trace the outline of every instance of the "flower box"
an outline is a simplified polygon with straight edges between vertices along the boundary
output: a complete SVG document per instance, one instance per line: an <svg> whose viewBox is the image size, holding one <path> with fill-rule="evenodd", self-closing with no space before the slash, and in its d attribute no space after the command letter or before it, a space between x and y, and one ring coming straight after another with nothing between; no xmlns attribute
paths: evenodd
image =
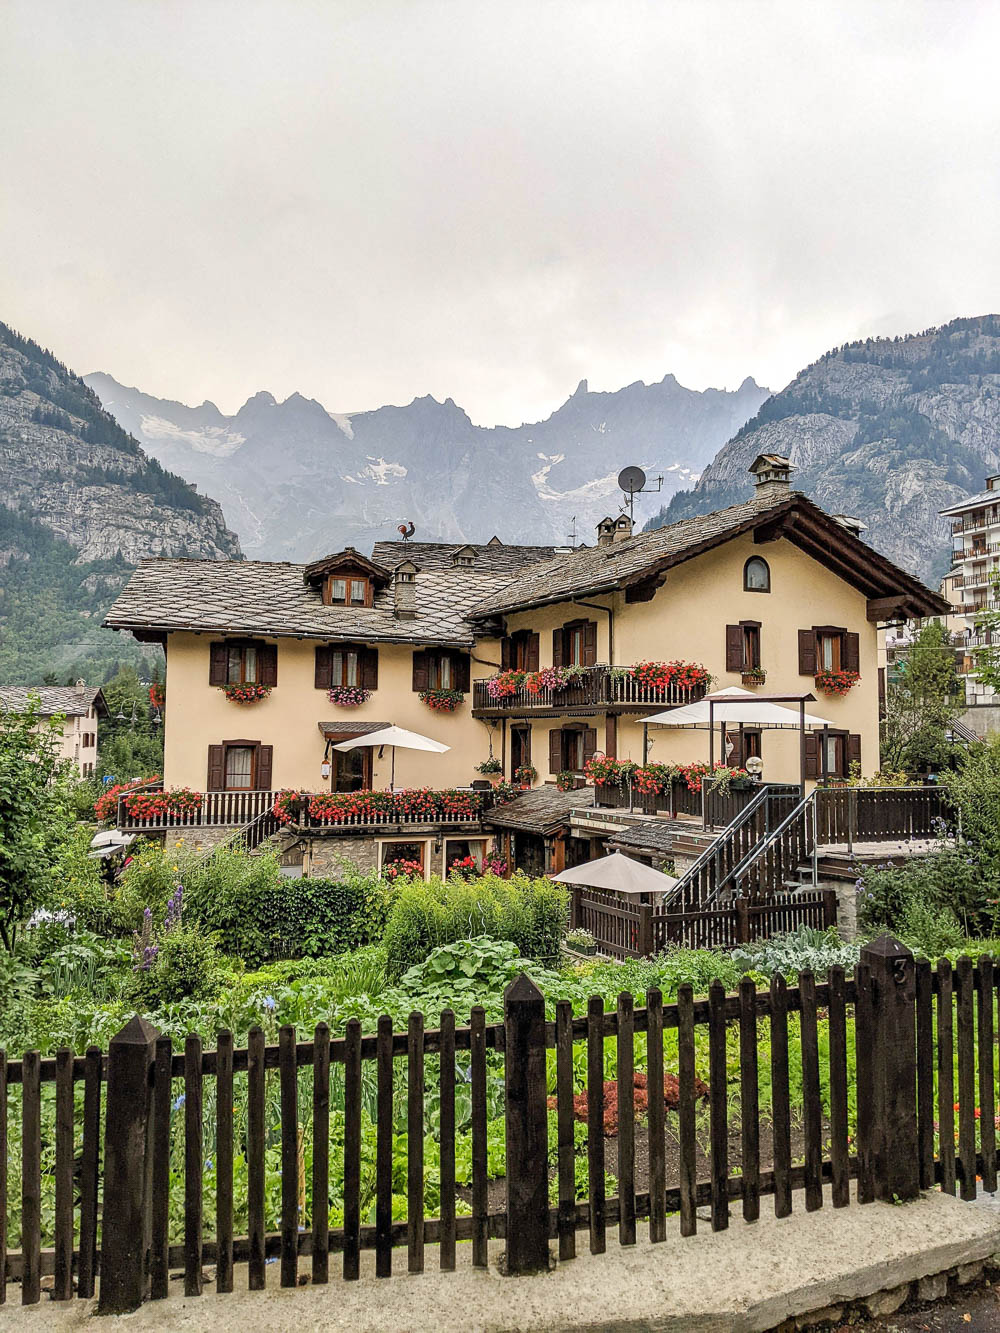
<svg viewBox="0 0 1000 1333"><path fill-rule="evenodd" d="M238 704L252 704L267 698L271 692L272 686L256 683L225 684L222 688L227 699Z"/></svg>
<svg viewBox="0 0 1000 1333"><path fill-rule="evenodd" d="M815 686L828 695L843 696L861 680L859 672L848 670L828 670L817 673L815 677Z"/></svg>
<svg viewBox="0 0 1000 1333"><path fill-rule="evenodd" d="M371 696L371 690L358 686L343 685L332 687L328 693L329 701L337 707L355 707L360 706L367 702Z"/></svg>
<svg viewBox="0 0 1000 1333"><path fill-rule="evenodd" d="M741 674L741 680L744 685L761 685L765 683L766 679L766 671L761 667L755 667L744 669Z"/></svg>
<svg viewBox="0 0 1000 1333"><path fill-rule="evenodd" d="M157 819L197 812L201 809L203 794L187 788L177 788L172 790L138 791L125 794L122 799L125 810L133 819Z"/></svg>
<svg viewBox="0 0 1000 1333"><path fill-rule="evenodd" d="M433 710L450 713L455 711L464 701L465 696L462 691L450 689L429 689L419 692L419 699Z"/></svg>

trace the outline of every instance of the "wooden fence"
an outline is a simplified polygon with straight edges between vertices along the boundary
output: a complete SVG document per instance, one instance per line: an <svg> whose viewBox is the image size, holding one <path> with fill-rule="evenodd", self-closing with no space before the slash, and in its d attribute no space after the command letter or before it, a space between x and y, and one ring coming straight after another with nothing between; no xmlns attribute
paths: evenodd
<svg viewBox="0 0 1000 1333"><path fill-rule="evenodd" d="M648 1217L651 1243L667 1239L667 1213L679 1212L682 1236L697 1232L699 1206L710 1205L712 1229L725 1229L736 1201L748 1223L759 1217L762 1197L773 1196L776 1215L789 1215L797 1188L807 1211L823 1207L825 1182L835 1209L849 1204L852 1176L859 1202L907 1200L935 1184L966 1199L997 1187L995 973L989 958L932 967L886 936L866 949L852 979L835 967L823 985L805 971L791 990L780 975L761 993L748 978L728 997L718 982L701 1001L684 985L671 1005L652 989L639 1009L626 992L608 1014L598 996L578 1015L563 1001L547 1022L541 993L523 974L507 987L504 1022L487 1024L481 1007L462 1028L447 1010L433 1031L416 1012L402 1033L385 1017L368 1036L355 1019L337 1039L322 1022L306 1043L285 1026L275 1046L255 1027L244 1050L224 1031L211 1052L193 1035L179 1054L139 1017L112 1040L106 1060L98 1051L0 1062L0 1145L3 1218L20 1191L20 1250L0 1255L6 1277L20 1280L22 1303L38 1302L43 1272L54 1273L54 1299L63 1300L92 1294L100 1270L100 1309L111 1314L169 1294L171 1270L183 1269L186 1296L203 1292L203 1263L214 1263L216 1290L233 1291L237 1261L248 1265L238 1284L261 1290L269 1257L278 1259L281 1286L296 1287L304 1258L314 1283L327 1283L337 1267L346 1280L360 1277L362 1251L373 1250L376 1276L391 1276L396 1248L405 1246L407 1272L421 1273L435 1244L434 1265L454 1270L462 1240L473 1266L487 1266L490 1238L506 1239L507 1272L545 1270L553 1238L561 1260L571 1260L584 1230L592 1253L604 1252L613 1227L621 1244L636 1244L636 1220ZM504 1107L506 1198L501 1207L489 1195L487 1136L490 1104ZM456 1143L467 1124L471 1132L471 1190L456 1186ZM246 1234L234 1235L234 1161L246 1169ZM438 1216L426 1216L425 1159L429 1142L438 1160ZM586 1188L579 1198L573 1118L586 1115ZM54 1248L42 1250L43 1184L54 1181ZM265 1208L266 1177L280 1161L280 1198L271 1217ZM643 1126L636 1110L636 1071L644 1065L650 1096ZM210 1135L214 1181L205 1209L205 1142ZM584 1094L575 1097L578 1044L586 1049ZM405 1170L393 1160L394 1135L406 1133ZM302 1178L304 1126L312 1138L308 1183ZM394 1217L394 1194L406 1197L406 1219ZM330 1226L331 1186L337 1188L338 1225ZM548 1051L554 1051L554 1097L549 1098ZM618 1177L609 1198L606 1168Z"/></svg>
<svg viewBox="0 0 1000 1333"><path fill-rule="evenodd" d="M934 837L943 823L954 816L945 793L934 787L875 788L834 787L816 790L817 841L821 844L845 844L851 850L855 842L878 842Z"/></svg>
<svg viewBox="0 0 1000 1333"><path fill-rule="evenodd" d="M700 948L728 949L806 925L824 930L837 924L837 898L835 890L777 895L760 899L739 898L706 907L680 907L639 902L633 896L576 885L570 887L570 926L587 930L595 937L598 952L620 959L649 957L672 945Z"/></svg>

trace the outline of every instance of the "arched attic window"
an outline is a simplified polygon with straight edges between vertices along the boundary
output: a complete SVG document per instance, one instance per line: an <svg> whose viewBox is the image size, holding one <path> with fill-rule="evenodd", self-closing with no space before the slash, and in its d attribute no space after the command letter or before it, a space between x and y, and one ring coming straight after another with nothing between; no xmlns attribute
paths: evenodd
<svg viewBox="0 0 1000 1333"><path fill-rule="evenodd" d="M745 591L770 593L771 589L770 571L767 561L761 557L755 556L748 559L745 564L743 585Z"/></svg>

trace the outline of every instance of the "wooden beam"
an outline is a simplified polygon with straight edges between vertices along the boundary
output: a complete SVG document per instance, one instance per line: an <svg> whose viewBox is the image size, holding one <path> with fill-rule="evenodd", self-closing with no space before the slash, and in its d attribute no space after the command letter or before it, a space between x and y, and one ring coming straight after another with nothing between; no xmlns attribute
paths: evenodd
<svg viewBox="0 0 1000 1333"><path fill-rule="evenodd" d="M625 590L625 603L641 603L650 601L665 581L665 577L662 573L655 577L646 579L639 582L628 585Z"/></svg>
<svg viewBox="0 0 1000 1333"><path fill-rule="evenodd" d="M906 595L893 596L867 600L866 619L872 623L876 623L887 620L907 617L907 610L910 600Z"/></svg>
<svg viewBox="0 0 1000 1333"><path fill-rule="evenodd" d="M769 543L784 537L788 537L797 524L797 515L793 512L782 515L776 520L761 525L753 530L753 540L755 544L762 544Z"/></svg>

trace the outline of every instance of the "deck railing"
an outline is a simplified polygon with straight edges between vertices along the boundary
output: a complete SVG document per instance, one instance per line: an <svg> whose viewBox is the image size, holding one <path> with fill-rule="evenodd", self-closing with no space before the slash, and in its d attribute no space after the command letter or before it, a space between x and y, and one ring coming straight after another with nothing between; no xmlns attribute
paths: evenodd
<svg viewBox="0 0 1000 1333"><path fill-rule="evenodd" d="M70 1301L92 1295L99 1265L101 1313L121 1313L174 1292L198 1299L211 1263L217 1293L265 1290L267 1259L279 1260L280 1286L295 1289L306 1257L313 1285L360 1277L361 1250L373 1250L377 1277L391 1277L396 1247L405 1247L408 1274L424 1272L433 1243L439 1268L488 1267L490 1238L506 1238L506 1272L547 1272L551 1239L563 1263L574 1259L582 1230L599 1256L616 1228L620 1245L637 1244L637 1219L649 1218L648 1243L679 1242L666 1217L678 1212L680 1238L727 1227L734 1203L752 1224L769 1194L777 1216L870 1201L904 1202L935 1186L968 1199L997 1188L995 974L992 959L919 962L897 941L883 936L865 949L852 978L835 966L820 984L807 970L790 990L780 973L760 992L749 977L732 996L716 981L700 1001L685 984L672 1004L650 989L641 1008L626 991L608 1013L598 995L578 1014L563 1000L548 1020L541 991L523 974L506 991L503 1022L487 1024L481 1007L463 1027L447 1009L433 1028L415 1011L402 1032L385 1016L365 1035L357 1018L335 1035L322 1021L304 1041L287 1025L270 1046L257 1026L242 1050L225 1030L210 1051L192 1034L181 1052L138 1017L111 1041L108 1054L0 1057L0 1109L17 1132L0 1137L2 1197L20 1200L18 1248L0 1249L3 1277L19 1281L22 1304L39 1303L43 1273L53 1273L52 1299ZM490 1108L503 1119L503 1155L486 1149ZM506 1200L490 1202L489 1177L506 1177ZM587 1142L578 1161L574 1121L586 1117ZM607 1197L606 1168L617 1178L617 1197ZM698 1106L708 1108L701 1149ZM793 1109L802 1141L792 1152ZM549 1160L556 1162L551 1206Z"/></svg>
<svg viewBox="0 0 1000 1333"><path fill-rule="evenodd" d="M665 688L650 686L635 679L625 671L603 665L580 669L581 676L561 688L532 691L522 684L509 695L499 698L490 696L486 679L473 682L473 713L514 714L544 711L558 713L585 707L613 707L622 711L675 707L698 701L705 695L707 687L703 685L684 687L672 683Z"/></svg>

